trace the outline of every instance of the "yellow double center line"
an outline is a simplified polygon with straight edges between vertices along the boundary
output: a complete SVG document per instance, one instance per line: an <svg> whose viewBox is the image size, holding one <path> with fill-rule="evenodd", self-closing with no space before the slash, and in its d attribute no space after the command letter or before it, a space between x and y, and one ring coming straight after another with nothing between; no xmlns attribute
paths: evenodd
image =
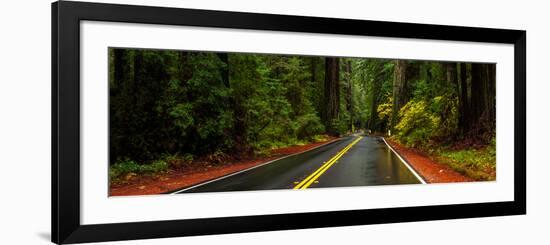
<svg viewBox="0 0 550 245"><path fill-rule="evenodd" d="M354 145L362 139L364 137L359 137L339 152L328 161L324 164L318 169L293 188L296 189L305 189L307 188L313 183L327 170Z"/></svg>

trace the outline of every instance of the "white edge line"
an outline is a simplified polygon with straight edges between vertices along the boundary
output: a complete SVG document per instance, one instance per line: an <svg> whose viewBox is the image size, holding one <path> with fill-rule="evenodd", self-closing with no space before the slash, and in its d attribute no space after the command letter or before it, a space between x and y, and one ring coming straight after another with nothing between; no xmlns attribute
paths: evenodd
<svg viewBox="0 0 550 245"><path fill-rule="evenodd" d="M427 184L427 182L411 167L401 156L398 152L396 152L390 144L389 145L383 136L382 138L385 143L394 153L394 154L398 156L398 157L404 164L413 174L414 175L419 179L422 184Z"/></svg>
<svg viewBox="0 0 550 245"><path fill-rule="evenodd" d="M204 185L230 177L250 170L261 167L268 164L296 155L308 152L326 145L342 140L344 138L341 138L336 140L317 146L302 152L299 152L269 161L256 166L251 167L243 170L226 175L217 178L198 184L170 193L168 194L178 194L185 191Z"/></svg>

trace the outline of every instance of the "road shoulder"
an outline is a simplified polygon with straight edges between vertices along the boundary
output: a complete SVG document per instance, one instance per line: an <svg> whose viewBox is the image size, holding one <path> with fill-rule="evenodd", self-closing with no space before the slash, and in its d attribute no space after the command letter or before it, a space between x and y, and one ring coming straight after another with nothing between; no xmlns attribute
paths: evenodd
<svg viewBox="0 0 550 245"><path fill-rule="evenodd" d="M421 175L424 180L428 183L440 183L463 182L467 182L476 181L468 177L462 175L449 167L434 160L424 153L405 147L390 139L386 139L386 142L392 146L402 157L406 159L409 164L413 167L416 172Z"/></svg>

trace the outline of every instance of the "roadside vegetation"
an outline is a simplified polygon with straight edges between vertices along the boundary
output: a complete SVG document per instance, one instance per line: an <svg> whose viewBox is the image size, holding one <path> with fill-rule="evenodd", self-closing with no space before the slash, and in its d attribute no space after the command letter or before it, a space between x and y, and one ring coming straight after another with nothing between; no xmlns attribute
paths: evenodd
<svg viewBox="0 0 550 245"><path fill-rule="evenodd" d="M393 87L395 93L383 103L378 106L378 111L381 118L388 117L392 138L403 145L423 152L439 162L447 165L456 171L475 180L496 180L496 174L495 89L495 66L488 64L458 64L454 63L438 64L408 62L405 70L403 92L406 99L401 102L402 106L396 106L394 102L396 90L395 82ZM397 112L394 108L400 108ZM411 73L418 75L407 75Z"/></svg>
<svg viewBox="0 0 550 245"><path fill-rule="evenodd" d="M494 138L488 146L484 146L478 149L462 149L458 150L441 148L436 153L439 161L448 165L456 171L474 179L479 180L496 180L496 147Z"/></svg>

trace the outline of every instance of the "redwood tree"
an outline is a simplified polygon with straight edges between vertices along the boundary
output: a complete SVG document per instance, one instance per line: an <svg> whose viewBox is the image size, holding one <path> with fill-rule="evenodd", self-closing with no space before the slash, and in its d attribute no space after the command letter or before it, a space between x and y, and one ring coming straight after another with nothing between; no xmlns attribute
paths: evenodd
<svg viewBox="0 0 550 245"><path fill-rule="evenodd" d="M325 109L324 122L327 129L328 133L333 134L338 134L337 130L334 126L334 121L338 119L339 115L340 96L339 79L339 58L331 57L327 57L325 60L325 80L324 99Z"/></svg>
<svg viewBox="0 0 550 245"><path fill-rule="evenodd" d="M396 60L394 69L393 90L392 114L390 124L391 124L390 129L392 129L397 124L398 120L398 113L402 106L406 103L405 92L407 80L407 61L403 60Z"/></svg>

